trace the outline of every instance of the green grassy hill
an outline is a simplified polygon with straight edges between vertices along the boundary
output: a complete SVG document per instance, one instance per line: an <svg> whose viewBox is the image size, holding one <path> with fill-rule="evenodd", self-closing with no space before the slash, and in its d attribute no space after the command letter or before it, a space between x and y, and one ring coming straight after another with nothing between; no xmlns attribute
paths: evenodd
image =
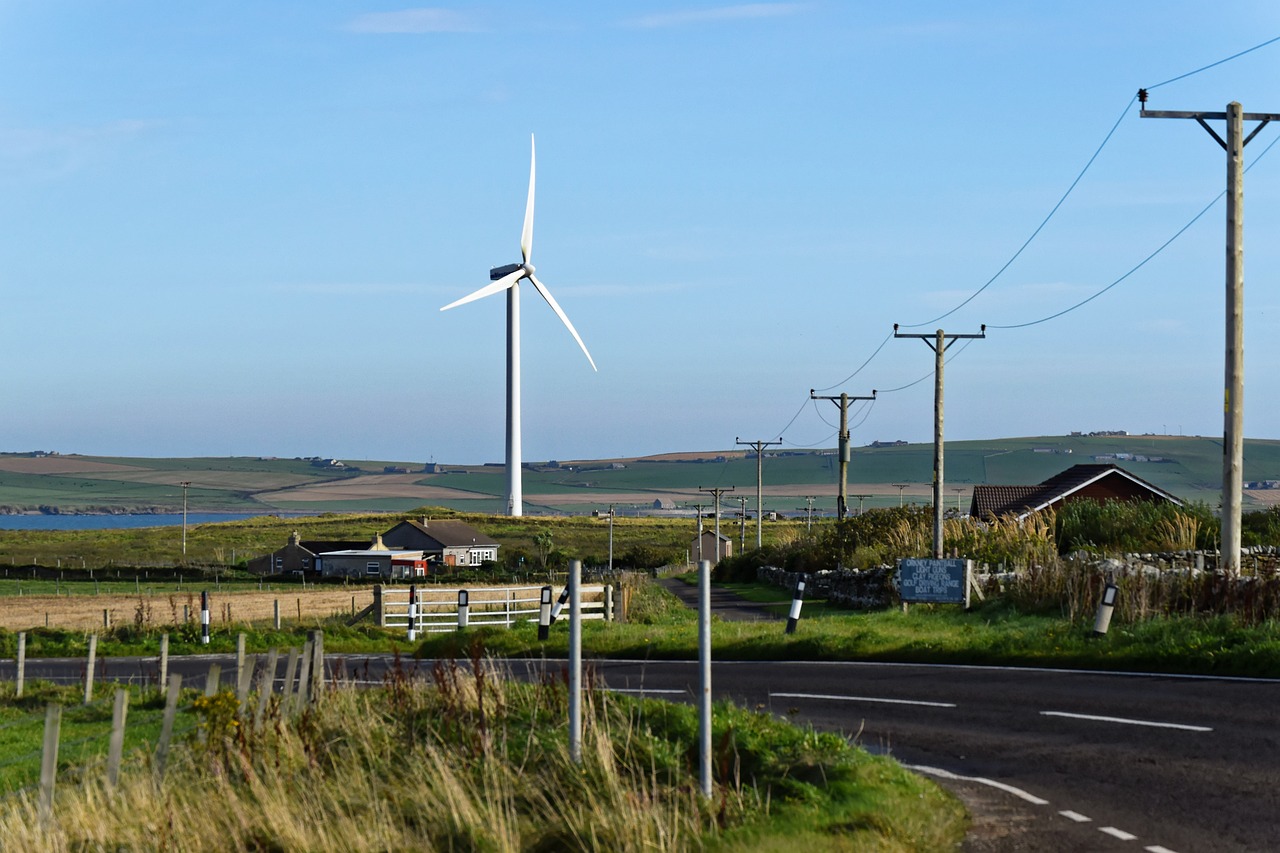
<svg viewBox="0 0 1280 853"><path fill-rule="evenodd" d="M183 481L189 481L188 506L193 511L268 512L285 510L311 512L403 511L426 504L473 512L496 512L502 509L506 477L500 466L438 465L432 473L421 463L344 459L344 467L322 467L312 460L244 457L165 459L0 454L0 507L5 511L116 512L180 511ZM965 505L973 484L1035 484L1071 466L1121 454L1120 465L1146 480L1185 499L1217 503L1221 478L1222 441L1212 437L1148 436L1054 436L947 442L945 471L948 496ZM727 504L731 509L740 495L754 499L757 461L739 449L643 458L581 461L527 465L523 485L530 512L579 513L614 503L629 512L649 508L657 498L671 498L683 506L708 500L699 487L734 487ZM848 476L851 494L863 494L866 506L896 505L900 501L927 501L932 462L931 444L855 448ZM838 464L833 451L782 451L764 458L765 508L794 513L811 494L818 510L833 509ZM1245 480L1280 480L1280 440L1249 440L1245 447ZM1255 507L1268 504L1269 491L1246 494L1246 503Z"/></svg>

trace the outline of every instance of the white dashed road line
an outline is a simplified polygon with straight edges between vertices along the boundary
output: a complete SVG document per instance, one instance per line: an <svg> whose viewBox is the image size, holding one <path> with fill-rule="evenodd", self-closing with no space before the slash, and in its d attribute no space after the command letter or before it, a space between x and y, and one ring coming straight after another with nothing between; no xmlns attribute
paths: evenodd
<svg viewBox="0 0 1280 853"><path fill-rule="evenodd" d="M1040 711L1041 715L1083 720L1114 723L1149 727L1166 728L1188 731L1201 732L1210 732L1214 730L1210 727L1175 723L1141 720L1106 716L1081 714L1056 711Z"/></svg>
<svg viewBox="0 0 1280 853"><path fill-rule="evenodd" d="M944 779L982 784L1004 791L1034 805L1047 805L1048 801L1019 788L1000 782L982 777L965 776L940 768L923 765L907 765L902 765L910 770ZM1100 832L1122 841L1134 841L1138 836L1115 827L1107 826L1098 828ZM1092 822L1092 818L1071 810L1061 810L1058 814L1076 823L1085 823ZM1151 845L1144 848L1148 853L1177 853L1160 845Z"/></svg>
<svg viewBox="0 0 1280 853"><path fill-rule="evenodd" d="M910 770L952 780L973 782L990 786L1006 792L1035 805L1047 805L1048 801L1036 796L1016 787L1000 782L982 777L973 777L960 775L940 768L918 765L904 765Z"/></svg>
<svg viewBox="0 0 1280 853"><path fill-rule="evenodd" d="M957 707L955 703L936 702L916 700L910 700L874 697L778 692L769 694L771 698L788 698L826 700L906 705L947 708L953 708Z"/></svg>

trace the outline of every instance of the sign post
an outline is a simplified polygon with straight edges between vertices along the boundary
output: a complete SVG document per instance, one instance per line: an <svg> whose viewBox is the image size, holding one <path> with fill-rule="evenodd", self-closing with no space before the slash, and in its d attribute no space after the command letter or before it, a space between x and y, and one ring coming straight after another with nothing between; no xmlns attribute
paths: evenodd
<svg viewBox="0 0 1280 853"><path fill-rule="evenodd" d="M970 605L970 591L972 584L972 561L965 559L901 559L899 563L898 576L900 596L905 611L909 602L948 603L963 604L967 610Z"/></svg>

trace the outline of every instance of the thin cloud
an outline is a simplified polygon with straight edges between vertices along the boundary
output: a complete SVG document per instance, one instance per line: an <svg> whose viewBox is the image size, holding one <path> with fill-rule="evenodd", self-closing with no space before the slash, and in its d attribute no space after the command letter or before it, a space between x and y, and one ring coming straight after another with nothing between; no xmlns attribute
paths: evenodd
<svg viewBox="0 0 1280 853"><path fill-rule="evenodd" d="M650 29L676 27L696 24L779 17L797 14L808 8L808 4L792 3L748 3L736 5L653 14L630 19L623 22L625 26Z"/></svg>
<svg viewBox="0 0 1280 853"><path fill-rule="evenodd" d="M410 283L370 283L348 282L300 282L298 283L280 283L269 285L269 289L276 292L298 294L344 296L369 296L381 294L427 294L448 292L445 286Z"/></svg>
<svg viewBox="0 0 1280 853"><path fill-rule="evenodd" d="M98 125L84 126L21 128L0 128L0 172L13 171L29 176L46 178L63 176L78 171L114 147L138 137L159 126L159 122L146 120L122 119Z"/></svg>
<svg viewBox="0 0 1280 853"><path fill-rule="evenodd" d="M467 16L454 10L439 8L415 8L392 12L369 13L356 17L345 26L348 31L369 34L411 34L480 32L483 28Z"/></svg>

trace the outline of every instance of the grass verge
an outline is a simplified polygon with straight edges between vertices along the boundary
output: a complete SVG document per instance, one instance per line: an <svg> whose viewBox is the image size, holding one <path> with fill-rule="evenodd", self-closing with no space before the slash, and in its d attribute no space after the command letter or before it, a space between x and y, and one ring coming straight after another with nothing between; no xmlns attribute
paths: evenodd
<svg viewBox="0 0 1280 853"><path fill-rule="evenodd" d="M697 787L696 710L681 705L596 693L585 704L581 762L575 762L567 749L566 688L556 680L524 684L501 677L472 646L471 666L442 661L427 683L393 675L384 686L368 690L332 689L300 715L282 714L271 697L264 726L255 726L250 702L243 711L229 692L194 702L199 724L170 757L169 772L157 785L145 747L134 750L115 789L106 786L100 761L89 758L73 772L77 785L58 784L52 817L42 821L34 792L25 789L0 799L0 847L7 849L80 850L121 849L366 851L370 850L792 850L798 838L811 850L935 850L956 847L967 825L963 809L953 798L893 762L852 747L844 739L722 703L713 709L714 795L704 799Z"/></svg>

